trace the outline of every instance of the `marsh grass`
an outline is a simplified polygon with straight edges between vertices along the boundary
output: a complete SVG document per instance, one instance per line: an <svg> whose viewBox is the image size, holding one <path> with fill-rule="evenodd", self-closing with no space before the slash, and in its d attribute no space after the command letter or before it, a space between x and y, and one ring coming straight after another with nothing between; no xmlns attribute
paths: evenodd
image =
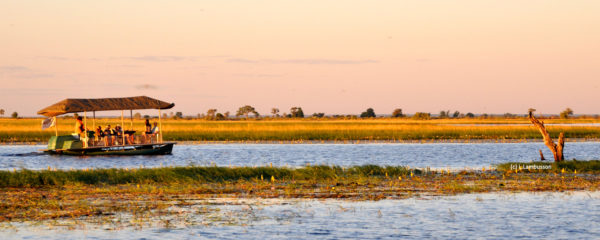
<svg viewBox="0 0 600 240"><path fill-rule="evenodd" d="M469 124L504 124L529 123L522 119L451 119L429 120L394 119L382 119L350 120L317 120L313 119L295 120L258 120L222 121L188 120L183 119L175 120L170 119L163 122L164 140L173 141L318 141L373 140L418 140L479 139L538 139L542 137L533 126L478 126ZM55 135L53 129L42 131L40 127L41 119L0 119L0 142L45 142L50 136ZM561 132L565 132L565 138L600 138L600 128L592 126L548 126L549 133L554 136ZM74 131L75 122L71 119L58 119L59 134L68 134ZM545 123L582 123L599 122L595 119L582 119L562 120L547 119ZM104 118L96 120L96 126L100 125L104 127L109 124L113 126L120 123L120 119L108 119ZM134 120L133 129L140 132L144 129L143 120ZM124 128L129 129L131 125L126 120ZM88 119L88 128L92 129L92 123Z"/></svg>
<svg viewBox="0 0 600 240"><path fill-rule="evenodd" d="M197 224L211 224L210 216L197 223L186 221L190 215L209 214L219 209L204 210L208 199L254 199L259 202L266 198L289 199L303 198L369 200L394 199L499 191L515 192L522 191L597 191L600 187L600 174L550 173L536 172L470 171L450 172L420 171L403 167L366 165L346 168L334 166L309 166L295 169L266 167L249 168L203 167L184 167L141 169L108 169L55 171L51 170L37 171L22 170L14 171L0 171L0 223L31 221L69 221L77 227L83 222L120 227L124 226L142 227L159 220L164 225L179 224L186 226Z"/></svg>
<svg viewBox="0 0 600 240"><path fill-rule="evenodd" d="M50 170L34 171L30 170L0 171L0 187L33 187L58 186L78 184L99 185L138 184L165 184L174 183L183 184L261 179L268 180L272 178L283 181L292 180L312 180L316 181L333 180L340 178L354 178L378 176L395 176L406 175L410 172L406 167L396 166L388 166L384 167L373 165L365 165L346 168L335 166L310 166L299 168L269 167L172 167L128 169L104 169L82 170ZM419 169L412 172L420 173Z"/></svg>

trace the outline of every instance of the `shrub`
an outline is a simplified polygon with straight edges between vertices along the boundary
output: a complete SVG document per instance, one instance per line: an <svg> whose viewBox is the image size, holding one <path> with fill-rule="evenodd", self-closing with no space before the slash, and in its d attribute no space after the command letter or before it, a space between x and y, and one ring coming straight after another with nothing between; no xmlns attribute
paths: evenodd
<svg viewBox="0 0 600 240"><path fill-rule="evenodd" d="M392 117L397 118L404 117L404 115L402 111L402 109L398 108L394 110L392 114Z"/></svg>
<svg viewBox="0 0 600 240"><path fill-rule="evenodd" d="M416 112L413 116L412 118L418 120L427 120L431 119L430 113L418 112Z"/></svg>
<svg viewBox="0 0 600 240"><path fill-rule="evenodd" d="M376 116L376 115L373 109L372 108L368 108L366 111L361 113L360 116L362 118L375 118Z"/></svg>

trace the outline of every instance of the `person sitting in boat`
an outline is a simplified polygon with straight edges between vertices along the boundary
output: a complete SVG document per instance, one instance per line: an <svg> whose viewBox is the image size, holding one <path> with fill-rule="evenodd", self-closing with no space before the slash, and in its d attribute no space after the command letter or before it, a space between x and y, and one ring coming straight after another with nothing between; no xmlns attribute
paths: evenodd
<svg viewBox="0 0 600 240"><path fill-rule="evenodd" d="M159 130L158 123L156 122L153 123L154 127L151 130L149 135L150 137L151 143L152 141L152 140L154 137L156 142L159 139L155 138L159 133L160 132Z"/></svg>
<svg viewBox="0 0 600 240"><path fill-rule="evenodd" d="M144 138L144 142L147 143L150 135L152 134L152 127L150 123L148 118L146 118L145 121L145 125Z"/></svg>
<svg viewBox="0 0 600 240"><path fill-rule="evenodd" d="M118 125L113 129L112 134L113 138L115 138L115 140L114 142L118 144L120 142L122 142L123 138L123 131L120 125Z"/></svg>
<svg viewBox="0 0 600 240"><path fill-rule="evenodd" d="M98 126L96 129L95 134L95 144L97 144L101 141L102 141L103 136L104 138L104 133L101 127L102 126Z"/></svg>
<svg viewBox="0 0 600 240"><path fill-rule="evenodd" d="M111 125L107 125L107 126L104 131L103 136L104 136L105 146L111 146L113 142L113 137L112 132Z"/></svg>

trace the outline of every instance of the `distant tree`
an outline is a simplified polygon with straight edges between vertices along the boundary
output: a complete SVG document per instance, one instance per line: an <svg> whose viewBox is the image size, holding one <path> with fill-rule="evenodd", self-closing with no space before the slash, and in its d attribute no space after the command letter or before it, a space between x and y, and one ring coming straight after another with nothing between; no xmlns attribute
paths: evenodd
<svg viewBox="0 0 600 240"><path fill-rule="evenodd" d="M292 118L304 118L304 114L302 108L300 107L292 107L290 110L290 114Z"/></svg>
<svg viewBox="0 0 600 240"><path fill-rule="evenodd" d="M176 112L174 118L175 119L179 119L183 118L183 113L181 112Z"/></svg>
<svg viewBox="0 0 600 240"><path fill-rule="evenodd" d="M502 116L504 116L504 118L512 118L516 117L516 115L511 113L506 113Z"/></svg>
<svg viewBox="0 0 600 240"><path fill-rule="evenodd" d="M174 113L172 112L170 112L169 115L171 118L174 118Z"/></svg>
<svg viewBox="0 0 600 240"><path fill-rule="evenodd" d="M222 120L226 119L224 115L220 113L217 113L215 117L215 120Z"/></svg>
<svg viewBox="0 0 600 240"><path fill-rule="evenodd" d="M312 116L316 118L323 118L325 115L325 113L313 113Z"/></svg>
<svg viewBox="0 0 600 240"><path fill-rule="evenodd" d="M404 115L402 111L402 109L398 108L394 110L392 114L392 117L397 118L404 117Z"/></svg>
<svg viewBox="0 0 600 240"><path fill-rule="evenodd" d="M148 115L144 115L143 117L144 119L148 119L151 117Z"/></svg>
<svg viewBox="0 0 600 240"><path fill-rule="evenodd" d="M236 114L236 116L245 116L246 119L248 119L249 114L252 113L257 117L259 116L259 114L255 109L255 108L249 105L245 105L245 106L239 108Z"/></svg>
<svg viewBox="0 0 600 240"><path fill-rule="evenodd" d="M215 120L216 115L217 111L217 109L209 109L206 114L206 119L209 120Z"/></svg>
<svg viewBox="0 0 600 240"><path fill-rule="evenodd" d="M472 113L470 112L469 112L465 115L465 116L469 118L472 118L476 116Z"/></svg>
<svg viewBox="0 0 600 240"><path fill-rule="evenodd" d="M362 118L375 118L376 116L376 115L373 109L372 108L368 108L366 111L361 113L360 116Z"/></svg>
<svg viewBox="0 0 600 240"><path fill-rule="evenodd" d="M133 117L136 119L141 119L142 117L141 113L137 112L138 113L135 113Z"/></svg>
<svg viewBox="0 0 600 240"><path fill-rule="evenodd" d="M566 108L565 110L560 113L560 118L564 119L568 119L572 114L573 116L573 110L570 108Z"/></svg>
<svg viewBox="0 0 600 240"><path fill-rule="evenodd" d="M4 116L5 112L5 110L4 109L0 109L0 116Z"/></svg>
<svg viewBox="0 0 600 240"><path fill-rule="evenodd" d="M272 112L273 117L279 116L279 114L277 114L281 111L277 108L272 108L271 110L271 114Z"/></svg>
<svg viewBox="0 0 600 240"><path fill-rule="evenodd" d="M412 118L418 120L427 120L431 119L431 117L430 113L418 112L416 112L413 116Z"/></svg>
<svg viewBox="0 0 600 240"><path fill-rule="evenodd" d="M162 118L168 118L168 117L167 113L163 113Z"/></svg>
<svg viewBox="0 0 600 240"><path fill-rule="evenodd" d="M13 112L11 116L12 118L17 119L18 117L19 116L17 112Z"/></svg>
<svg viewBox="0 0 600 240"><path fill-rule="evenodd" d="M460 112L459 111L455 111L452 116L454 118L459 118L460 116Z"/></svg>
<svg viewBox="0 0 600 240"><path fill-rule="evenodd" d="M225 119L228 119L230 115L230 112L228 111L226 111L223 115Z"/></svg>
<svg viewBox="0 0 600 240"><path fill-rule="evenodd" d="M79 114L78 113L74 113L73 116L74 118L78 118L79 116Z"/></svg>
<svg viewBox="0 0 600 240"><path fill-rule="evenodd" d="M439 116L439 118L448 118L449 116L449 110L445 111L441 110L443 111L440 111Z"/></svg>

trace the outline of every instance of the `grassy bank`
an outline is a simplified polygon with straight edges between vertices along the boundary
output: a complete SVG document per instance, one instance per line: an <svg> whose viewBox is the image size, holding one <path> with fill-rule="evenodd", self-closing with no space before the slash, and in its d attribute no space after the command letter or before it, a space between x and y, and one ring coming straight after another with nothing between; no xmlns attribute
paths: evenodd
<svg viewBox="0 0 600 240"><path fill-rule="evenodd" d="M207 201L211 199L259 199L272 198L283 199L316 198L364 200L397 199L470 193L494 192L545 191L600 191L600 174L575 174L571 171L555 173L512 171L480 171L440 172L412 170L400 167L359 166L346 168L331 166L315 166L295 169L263 167L258 168L180 167L120 170L110 169L105 170L39 171L0 171L0 223L43 220L58 221L71 220L75 225L86 221L95 224L115 226L126 225L140 225L159 220L168 225L170 220L179 217L185 225L188 215L205 214L216 209L209 210L201 205L211 205ZM572 165L577 169L587 169L584 163ZM591 169L596 169L597 161L587 163Z"/></svg>
<svg viewBox="0 0 600 240"><path fill-rule="evenodd" d="M58 187L66 185L108 185L131 184L194 184L260 180L265 181L306 181L323 182L374 177L381 178L381 177L394 179L414 175L438 174L443 172L430 171L424 172L419 169L411 169L401 166L385 166L369 165L346 167L320 165L322 166L309 166L298 168L276 167L236 167L198 166L176 167L146 168L120 169L62 170L43 170L39 171L27 170L0 171L0 187L6 188L25 187ZM531 162L527 163L517 162L506 163L497 165L497 173L502 173L518 171L536 173L583 173L600 174L600 160L582 161L571 160L557 163L551 162Z"/></svg>
<svg viewBox="0 0 600 240"><path fill-rule="evenodd" d="M533 126L481 126L472 124L528 124L526 119L451 119L429 120L393 119L338 120L317 120L313 119L297 120L257 120L223 121L181 120L167 120L163 121L164 139L170 141L300 141L304 140L317 141L378 140L440 140L457 139L461 140L478 139L540 139L541 136ZM42 131L40 127L41 119L0 119L0 142L45 142L50 136L55 135L53 129ZM581 126L548 126L549 133L554 136L564 131L567 138L600 139L600 131L599 127ZM74 121L70 119L58 119L59 134L70 134L74 128ZM546 123L581 123L600 122L595 119L584 119L558 120L546 120ZM95 124L105 126L109 123L113 126L120 123L120 119L98 119ZM133 129L140 132L144 129L142 120L135 120ZM88 128L92 128L91 120L88 120ZM130 128L130 124L126 121L125 128Z"/></svg>
<svg viewBox="0 0 600 240"><path fill-rule="evenodd" d="M359 178L373 176L398 176L410 174L408 168L400 167L367 165L346 168L331 166L309 166L301 168L250 167L173 167L129 169L105 169L83 170L52 170L34 171L28 170L0 171L0 187L39 187L73 185L79 184L100 185L139 184L189 184L248 180L264 180L289 181L302 180L327 181L341 179ZM412 170L418 174L420 170Z"/></svg>

